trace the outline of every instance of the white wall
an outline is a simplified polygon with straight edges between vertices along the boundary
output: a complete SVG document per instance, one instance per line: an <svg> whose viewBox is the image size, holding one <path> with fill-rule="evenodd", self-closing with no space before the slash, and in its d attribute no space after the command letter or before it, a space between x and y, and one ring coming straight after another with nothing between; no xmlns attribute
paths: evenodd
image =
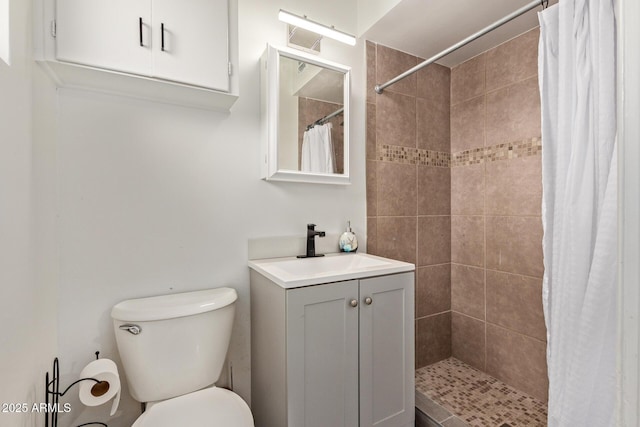
<svg viewBox="0 0 640 427"><path fill-rule="evenodd" d="M50 182L52 162L51 151L37 152L38 147L52 146L51 129L55 92L48 80L34 65L31 59L31 10L29 1L11 1L10 17L12 62L10 67L0 60L0 165L0 323L2 330L0 337L0 403L27 403L30 411L32 403L44 401L44 373L50 368L55 353L56 337L56 298L55 275L51 260L54 256L54 246L50 236L53 207L51 196L43 197ZM43 419L35 413L0 413L0 425L4 427L42 425ZM48 221L49 233L40 234Z"/></svg>
<svg viewBox="0 0 640 427"><path fill-rule="evenodd" d="M359 36L364 34L368 30L379 20L387 14L392 9L403 0L357 0L358 16L357 29L357 33Z"/></svg>
<svg viewBox="0 0 640 427"><path fill-rule="evenodd" d="M336 186L265 182L260 179L260 122L259 59L268 42L285 45L286 25L276 19L280 7L354 33L356 29L356 1L242 0L239 5L240 97L229 115L73 90L60 90L57 138L59 233L59 352L64 382L71 382L98 349L104 357L118 359L109 314L114 303L130 298L230 285L240 293L231 351L235 390L247 400L250 395L249 275L247 265L247 242L249 238L288 235L304 235L308 221L329 233L339 234L349 218L358 234L364 238L365 217L364 46L351 47L329 40L323 41L323 58L353 66L352 179L351 186ZM139 407L125 394L121 416L108 422L110 427L128 427L138 414ZM73 422L104 420L107 407L85 412ZM73 395L74 418L83 410Z"/></svg>

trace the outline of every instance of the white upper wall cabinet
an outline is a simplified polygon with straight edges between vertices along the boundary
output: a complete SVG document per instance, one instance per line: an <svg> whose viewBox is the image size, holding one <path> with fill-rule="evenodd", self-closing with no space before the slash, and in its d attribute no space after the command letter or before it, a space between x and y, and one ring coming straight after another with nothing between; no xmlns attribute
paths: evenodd
<svg viewBox="0 0 640 427"><path fill-rule="evenodd" d="M238 5L232 0L38 0L42 6L42 38L42 45L36 48L36 58L42 61L60 86L78 87L166 102L211 109L228 111L237 98L238 77L233 75L233 62L237 60L237 22L230 22L230 16L237 16L229 9Z"/></svg>
<svg viewBox="0 0 640 427"><path fill-rule="evenodd" d="M153 71L152 64L151 27L151 0L57 0L56 32L56 56L58 60L113 70L151 76Z"/></svg>
<svg viewBox="0 0 640 427"><path fill-rule="evenodd" d="M153 43L154 77L183 82L223 91L229 91L228 12L227 0L189 0L187 7L183 1L167 0L153 0L153 27L154 39Z"/></svg>
<svg viewBox="0 0 640 427"><path fill-rule="evenodd" d="M228 5L226 0L190 0L186 2L171 0L58 0L57 6L56 35L57 59L59 60L164 79L222 91L229 91Z"/></svg>

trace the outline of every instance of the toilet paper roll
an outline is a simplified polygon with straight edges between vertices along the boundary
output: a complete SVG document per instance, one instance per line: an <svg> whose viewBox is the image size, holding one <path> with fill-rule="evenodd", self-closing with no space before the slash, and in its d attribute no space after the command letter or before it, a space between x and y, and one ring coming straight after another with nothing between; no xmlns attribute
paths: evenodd
<svg viewBox="0 0 640 427"><path fill-rule="evenodd" d="M117 367L115 363L109 359L103 358L91 362L84 367L80 374L80 378L92 378L98 380L99 382L89 380L81 381L79 389L79 398L82 403L87 406L99 406L114 398L110 415L114 414L118 408L120 397L121 385Z"/></svg>

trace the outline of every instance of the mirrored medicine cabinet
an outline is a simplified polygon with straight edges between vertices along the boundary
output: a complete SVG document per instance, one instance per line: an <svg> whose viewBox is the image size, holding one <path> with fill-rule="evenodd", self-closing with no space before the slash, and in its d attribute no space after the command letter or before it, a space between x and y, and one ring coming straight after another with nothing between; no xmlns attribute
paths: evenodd
<svg viewBox="0 0 640 427"><path fill-rule="evenodd" d="M267 180L333 184L349 184L349 123L350 67L332 62L311 54L293 49L268 45L261 62L263 157L262 177Z"/></svg>

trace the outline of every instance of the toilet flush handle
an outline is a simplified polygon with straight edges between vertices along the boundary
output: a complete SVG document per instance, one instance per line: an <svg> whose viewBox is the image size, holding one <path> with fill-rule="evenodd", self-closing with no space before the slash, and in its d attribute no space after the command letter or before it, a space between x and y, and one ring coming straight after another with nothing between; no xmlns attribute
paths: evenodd
<svg viewBox="0 0 640 427"><path fill-rule="evenodd" d="M124 324L119 326L119 329L128 331L130 333L134 335L139 335L142 331L142 330L139 325L131 324Z"/></svg>

